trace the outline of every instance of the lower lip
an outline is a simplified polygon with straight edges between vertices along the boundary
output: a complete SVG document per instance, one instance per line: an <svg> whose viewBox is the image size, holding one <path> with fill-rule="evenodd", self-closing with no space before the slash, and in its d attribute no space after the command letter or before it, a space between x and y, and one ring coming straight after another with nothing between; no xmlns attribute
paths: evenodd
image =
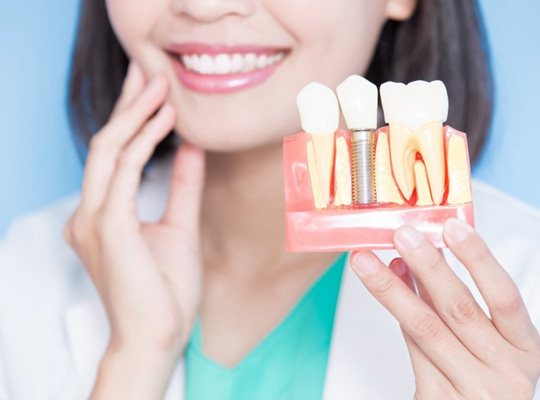
<svg viewBox="0 0 540 400"><path fill-rule="evenodd" d="M280 64L282 60L264 68L242 73L217 75L219 74L205 75L188 70L176 55L171 56L174 68L182 84L189 89L199 92L206 93L228 93L253 87L263 82L270 77Z"/></svg>

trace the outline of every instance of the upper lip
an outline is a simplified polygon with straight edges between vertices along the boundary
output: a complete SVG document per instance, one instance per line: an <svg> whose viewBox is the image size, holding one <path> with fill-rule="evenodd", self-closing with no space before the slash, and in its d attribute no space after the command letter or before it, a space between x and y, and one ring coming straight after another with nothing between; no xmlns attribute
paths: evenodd
<svg viewBox="0 0 540 400"><path fill-rule="evenodd" d="M203 54L213 55L222 54L246 53L265 54L272 54L278 52L287 51L286 47L254 45L250 44L228 45L216 43L211 44L199 42L185 42L181 43L175 43L168 46L167 49L170 52L180 54L198 55Z"/></svg>

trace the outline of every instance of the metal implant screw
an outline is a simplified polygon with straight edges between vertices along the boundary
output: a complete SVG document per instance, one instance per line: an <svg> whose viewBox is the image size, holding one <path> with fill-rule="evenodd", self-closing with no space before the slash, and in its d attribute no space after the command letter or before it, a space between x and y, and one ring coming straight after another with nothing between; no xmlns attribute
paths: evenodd
<svg viewBox="0 0 540 400"><path fill-rule="evenodd" d="M373 130L353 130L351 140L351 156L353 203L355 205L368 205L376 203L375 161L375 135Z"/></svg>

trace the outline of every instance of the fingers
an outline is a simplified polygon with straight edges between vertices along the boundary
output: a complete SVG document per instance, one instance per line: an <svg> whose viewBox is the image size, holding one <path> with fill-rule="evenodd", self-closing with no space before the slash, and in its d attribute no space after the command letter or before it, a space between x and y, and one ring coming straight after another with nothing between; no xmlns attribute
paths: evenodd
<svg viewBox="0 0 540 400"><path fill-rule="evenodd" d="M500 346L504 342L489 319L477 303L469 290L450 268L444 259L440 251L418 231L409 226L404 226L395 231L394 242L398 251L413 272L418 282L422 284L424 290L428 293L436 311L446 324L465 346L480 359L486 362L493 362L499 356L497 352Z"/></svg>
<svg viewBox="0 0 540 400"><path fill-rule="evenodd" d="M171 178L169 198L167 208L163 216L162 221L172 225L181 225L191 230L197 229L199 220L203 183L204 185L205 159L205 154L203 150L183 140L179 147L174 163Z"/></svg>
<svg viewBox="0 0 540 400"><path fill-rule="evenodd" d="M142 130L126 147L122 152L118 159L116 171L112 179L109 191L103 212L106 220L115 220L136 217L136 199L143 169L157 146L173 128L175 119L175 111L172 105L165 104L154 117L149 120Z"/></svg>
<svg viewBox="0 0 540 400"><path fill-rule="evenodd" d="M114 109L112 113L113 116L130 104L137 94L141 92L144 87L146 80L142 70L136 62L131 61L129 65L120 96L115 105Z"/></svg>
<svg viewBox="0 0 540 400"><path fill-rule="evenodd" d="M431 361L422 351L406 331L401 328L410 357L413 370L415 377L417 391L421 391L423 398L441 398L442 394L452 392L448 389L453 389L452 385L444 375ZM414 281L410 270L404 261L400 258L395 258L389 265L389 269L405 283L413 293L416 293Z"/></svg>
<svg viewBox="0 0 540 400"><path fill-rule="evenodd" d="M354 252L351 258L351 266L366 287L372 294L397 320L403 329L414 341L423 352L451 381L465 384L466 377L481 366L477 359L469 352L433 310L413 293L401 279L396 276L371 252Z"/></svg>
<svg viewBox="0 0 540 400"><path fill-rule="evenodd" d="M449 219L444 226L444 239L451 250L455 255L468 270L488 306L493 322L500 334L513 345L524 350L538 348L540 341L538 333L531 320L517 287L509 275L497 261L479 235L468 225L456 219Z"/></svg>
<svg viewBox="0 0 540 400"><path fill-rule="evenodd" d="M168 84L166 78L159 76L154 78L138 95L129 106L121 111L97 134L91 139L90 150L86 164L82 190L81 208L89 213L96 211L103 203L115 168L118 156L124 147L137 133L142 126L164 100L167 93Z"/></svg>

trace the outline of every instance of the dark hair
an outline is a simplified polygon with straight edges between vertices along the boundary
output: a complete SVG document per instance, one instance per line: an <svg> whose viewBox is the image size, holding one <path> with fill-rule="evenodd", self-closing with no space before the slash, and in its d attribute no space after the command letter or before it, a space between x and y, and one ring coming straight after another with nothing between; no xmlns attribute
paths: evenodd
<svg viewBox="0 0 540 400"><path fill-rule="evenodd" d="M366 77L379 86L386 81L408 82L419 79L428 80L440 79L446 84L451 104L448 123L457 129L467 132L470 156L473 161L477 160L488 135L492 112L492 80L488 60L487 44L478 6L476 0L419 0L412 18L402 22L388 21L381 32L381 36ZM86 145L91 137L108 119L121 89L128 65L128 59L112 29L103 0L83 0L70 80L69 108L71 124L78 138ZM171 135L158 147L155 157L171 148Z"/></svg>

